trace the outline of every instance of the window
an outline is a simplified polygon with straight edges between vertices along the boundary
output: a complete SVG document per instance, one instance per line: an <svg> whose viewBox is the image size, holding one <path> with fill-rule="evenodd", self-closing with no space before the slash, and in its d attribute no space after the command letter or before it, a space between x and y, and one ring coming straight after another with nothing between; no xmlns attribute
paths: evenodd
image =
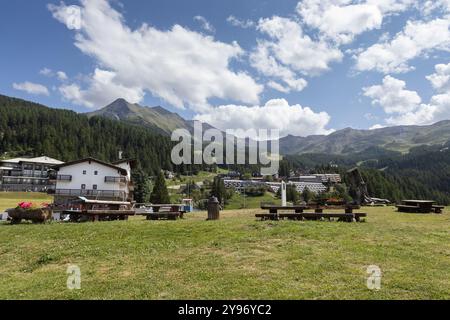
<svg viewBox="0 0 450 320"><path fill-rule="evenodd" d="M87 171L85 170L83 170L83 175L86 175L87 173Z"/></svg>
<svg viewBox="0 0 450 320"><path fill-rule="evenodd" d="M86 190L86 185L84 184L82 184L81 187L82 190Z"/></svg>
<svg viewBox="0 0 450 320"><path fill-rule="evenodd" d="M93 190L97 190L98 188L98 186L97 185L93 185Z"/></svg>
<svg viewBox="0 0 450 320"><path fill-rule="evenodd" d="M94 171L94 175L97 176L98 175L98 171Z"/></svg>

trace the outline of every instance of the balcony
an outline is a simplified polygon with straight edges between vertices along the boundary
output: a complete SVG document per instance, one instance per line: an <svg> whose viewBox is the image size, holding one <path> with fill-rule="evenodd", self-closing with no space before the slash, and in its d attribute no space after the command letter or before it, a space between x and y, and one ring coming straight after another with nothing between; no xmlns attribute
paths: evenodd
<svg viewBox="0 0 450 320"><path fill-rule="evenodd" d="M68 182L72 181L72 176L70 175L57 175L57 181L64 181Z"/></svg>
<svg viewBox="0 0 450 320"><path fill-rule="evenodd" d="M118 177L106 176L105 179L105 183L117 183L126 184L127 182L127 181L126 177Z"/></svg>
<svg viewBox="0 0 450 320"><path fill-rule="evenodd" d="M98 190L93 190L71 189L56 189L54 194L57 196L78 197L80 196L87 197L105 198L112 199L110 198L117 199L125 199L128 195L123 191Z"/></svg>

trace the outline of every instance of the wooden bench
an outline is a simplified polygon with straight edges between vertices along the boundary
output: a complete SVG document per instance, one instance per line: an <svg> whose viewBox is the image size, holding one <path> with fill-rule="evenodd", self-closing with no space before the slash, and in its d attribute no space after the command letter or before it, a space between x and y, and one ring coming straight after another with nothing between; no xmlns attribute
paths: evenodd
<svg viewBox="0 0 450 320"><path fill-rule="evenodd" d="M124 220L128 220L128 216L135 216L135 210L83 210L79 211L73 210L67 210L62 212L63 215L69 215L71 222L103 221Z"/></svg>
<svg viewBox="0 0 450 320"><path fill-rule="evenodd" d="M136 214L140 216L145 216L149 220L175 220L179 218L183 219L186 212L184 204L160 204L156 205L146 205L144 209L148 209L148 210L152 209L153 212L139 212L139 209L137 209L138 213Z"/></svg>
<svg viewBox="0 0 450 320"><path fill-rule="evenodd" d="M331 221L333 219L338 219L338 221L351 222L355 221L360 222L362 218L368 217L366 213L323 213L310 212L312 213L285 213L275 214L271 213L267 214L255 214L256 218L260 218L263 221L269 220L276 221L285 219L298 221L307 220L319 220L326 219Z"/></svg>
<svg viewBox="0 0 450 320"><path fill-rule="evenodd" d="M434 212L434 213L439 214L441 214L445 208L444 206L433 206L432 208Z"/></svg>
<svg viewBox="0 0 450 320"><path fill-rule="evenodd" d="M176 220L180 218L181 218L182 213L180 212L159 212L155 213L150 213L145 216L147 216L147 220Z"/></svg>
<svg viewBox="0 0 450 320"><path fill-rule="evenodd" d="M441 213L443 209L443 207L435 205L435 201L429 200L402 200L402 204L396 206L399 212L412 213L421 213L425 214L434 213Z"/></svg>

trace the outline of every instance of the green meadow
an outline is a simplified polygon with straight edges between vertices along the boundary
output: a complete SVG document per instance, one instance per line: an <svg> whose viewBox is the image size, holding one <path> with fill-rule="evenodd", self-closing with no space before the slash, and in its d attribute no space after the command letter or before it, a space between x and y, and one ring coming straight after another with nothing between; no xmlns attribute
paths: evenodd
<svg viewBox="0 0 450 320"><path fill-rule="evenodd" d="M257 221L254 216L262 210L252 209L223 211L220 221L205 221L206 213L202 212L188 215L183 221L150 221L137 217L124 222L108 222L77 224L52 223L41 225L24 224L12 226L6 223L0 224L0 257L2 272L0 279L0 299L450 299L450 221L449 208L444 215L420 215L396 213L393 207L378 208L362 208L369 215L364 223L317 222L296 222L292 221L266 222ZM381 290L367 289L367 268L372 264L382 269ZM81 271L81 290L67 290L67 269L68 265L77 265Z"/></svg>

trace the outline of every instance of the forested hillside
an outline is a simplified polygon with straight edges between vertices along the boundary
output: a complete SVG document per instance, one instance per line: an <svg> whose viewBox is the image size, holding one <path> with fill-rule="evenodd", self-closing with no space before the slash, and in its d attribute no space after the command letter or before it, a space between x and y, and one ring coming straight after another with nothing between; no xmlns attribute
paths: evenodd
<svg viewBox="0 0 450 320"><path fill-rule="evenodd" d="M0 156L25 156L36 156L45 155L66 161L92 156L101 160L110 161L117 160L119 150L124 151L124 156L138 159L143 170L149 174L156 174L160 168L173 169L170 159L172 144L169 138L155 134L149 129L99 117L88 117L71 111L54 109L37 104L18 99L0 96Z"/></svg>
<svg viewBox="0 0 450 320"><path fill-rule="evenodd" d="M432 199L446 205L450 204L450 150L448 144L443 146L425 146L413 148L408 154L385 153L376 151L346 155L307 154L298 156L285 157L292 167L311 172L337 172L342 174L345 178L347 170L358 165L368 188L369 194L374 197L385 198L394 201L399 201L407 198ZM338 164L337 168L329 164Z"/></svg>

